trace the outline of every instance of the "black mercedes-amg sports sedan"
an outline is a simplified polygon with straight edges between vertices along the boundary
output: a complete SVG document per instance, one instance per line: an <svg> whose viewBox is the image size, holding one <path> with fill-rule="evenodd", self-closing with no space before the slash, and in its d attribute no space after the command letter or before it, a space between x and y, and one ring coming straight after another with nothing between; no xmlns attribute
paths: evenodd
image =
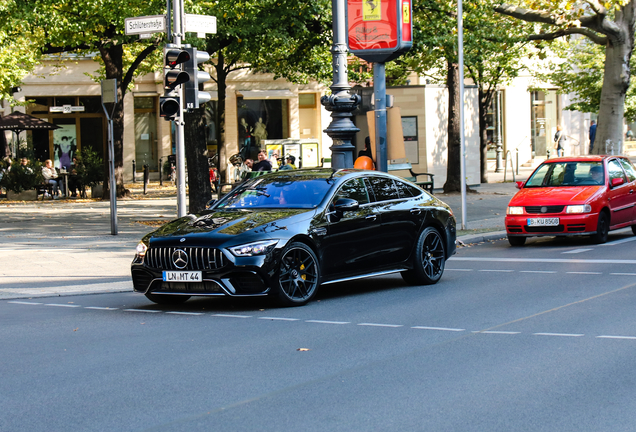
<svg viewBox="0 0 636 432"><path fill-rule="evenodd" d="M304 169L273 172L247 180L200 214L179 218L146 235L138 245L131 269L134 289L157 303L180 303L193 296L273 296L284 305L303 305L313 298L320 285L398 272L408 284L422 285L438 283L443 273L445 262L455 251L456 223L450 207L415 185L399 177L376 171L320 169Z"/></svg>

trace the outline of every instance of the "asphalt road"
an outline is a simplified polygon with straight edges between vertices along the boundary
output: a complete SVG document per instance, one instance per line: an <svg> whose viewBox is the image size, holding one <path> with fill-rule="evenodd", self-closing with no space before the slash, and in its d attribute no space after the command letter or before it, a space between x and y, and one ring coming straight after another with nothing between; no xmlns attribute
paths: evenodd
<svg viewBox="0 0 636 432"><path fill-rule="evenodd" d="M510 248L505 240L464 247L450 260L441 283L427 287L406 287L397 275L324 287L315 301L302 308L275 308L265 302L222 299L194 299L178 307L160 307L133 293L0 300L0 431L469 431L633 431L636 420L634 359L636 355L636 238L628 230L612 233L607 245L592 245L585 239L532 239L522 248Z"/></svg>

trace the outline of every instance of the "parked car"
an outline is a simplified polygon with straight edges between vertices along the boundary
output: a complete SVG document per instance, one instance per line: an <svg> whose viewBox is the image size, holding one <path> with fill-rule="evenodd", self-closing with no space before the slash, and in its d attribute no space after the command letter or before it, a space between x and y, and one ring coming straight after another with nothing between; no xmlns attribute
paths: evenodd
<svg viewBox="0 0 636 432"><path fill-rule="evenodd" d="M200 214L179 218L148 234L139 242L131 270L134 288L156 303L180 303L192 296L273 296L284 305L303 305L313 298L319 285L397 272L410 284L434 284L441 279L446 261L455 251L456 223L450 207L416 185L396 176L373 171L320 169L281 171L249 179Z"/></svg>
<svg viewBox="0 0 636 432"><path fill-rule="evenodd" d="M529 236L557 236L590 235L595 243L603 243L608 240L608 231L630 226L636 235L636 170L630 160L621 156L580 156L559 158L547 160L537 168L525 183L518 182L519 191L511 200L508 206L505 222L509 242L513 246L523 246Z"/></svg>

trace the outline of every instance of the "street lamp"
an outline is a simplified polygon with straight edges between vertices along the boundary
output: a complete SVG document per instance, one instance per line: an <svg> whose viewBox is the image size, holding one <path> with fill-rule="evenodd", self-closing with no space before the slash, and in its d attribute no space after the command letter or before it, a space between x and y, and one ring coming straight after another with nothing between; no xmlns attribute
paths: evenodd
<svg viewBox="0 0 636 432"><path fill-rule="evenodd" d="M347 68L347 54L345 16L345 0L332 0L333 38L333 44L331 49L332 55L333 83L330 87L332 94L321 98L321 103L331 114L332 120L325 132L333 140L333 144L330 148L332 152L332 167L337 169L346 168L353 168L353 155L355 147L352 143L353 137L359 130L351 120L352 112L360 102L360 95L350 95L347 91L351 88L348 83Z"/></svg>

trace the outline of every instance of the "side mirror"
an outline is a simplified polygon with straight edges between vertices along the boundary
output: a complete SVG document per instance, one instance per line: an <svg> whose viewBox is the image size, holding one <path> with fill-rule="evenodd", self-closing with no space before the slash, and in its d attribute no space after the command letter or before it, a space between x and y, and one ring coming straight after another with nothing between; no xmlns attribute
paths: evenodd
<svg viewBox="0 0 636 432"><path fill-rule="evenodd" d="M611 180L611 186L614 187L624 184L625 182L623 178L615 178Z"/></svg>
<svg viewBox="0 0 636 432"><path fill-rule="evenodd" d="M205 209L208 209L212 207L217 201L218 200L212 199L211 200L207 202L205 207L207 208Z"/></svg>
<svg viewBox="0 0 636 432"><path fill-rule="evenodd" d="M337 200L334 204L334 208L336 212L341 213L348 211L353 211L359 209L359 203L355 200L346 198L342 198Z"/></svg>
<svg viewBox="0 0 636 432"><path fill-rule="evenodd" d="M517 181L516 184L516 188L518 189L522 189L524 187L525 183L524 181Z"/></svg>

